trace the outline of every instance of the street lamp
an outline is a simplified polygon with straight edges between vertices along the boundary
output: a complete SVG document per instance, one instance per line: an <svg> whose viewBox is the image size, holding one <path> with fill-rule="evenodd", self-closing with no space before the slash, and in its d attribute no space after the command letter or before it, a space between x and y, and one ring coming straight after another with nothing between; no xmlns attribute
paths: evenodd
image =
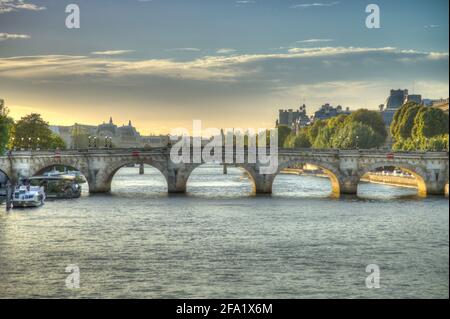
<svg viewBox="0 0 450 319"><path fill-rule="evenodd" d="M39 146L40 142L40 138L38 136L37 141L36 150L40 151L38 150L40 150Z"/></svg>

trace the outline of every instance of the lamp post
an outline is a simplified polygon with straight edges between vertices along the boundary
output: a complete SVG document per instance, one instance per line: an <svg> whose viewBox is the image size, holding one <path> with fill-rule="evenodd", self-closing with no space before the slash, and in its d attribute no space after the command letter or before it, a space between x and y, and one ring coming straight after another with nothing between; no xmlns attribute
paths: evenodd
<svg viewBox="0 0 450 319"><path fill-rule="evenodd" d="M36 150L39 151L40 149L39 145L40 143L40 139L38 136L37 141Z"/></svg>

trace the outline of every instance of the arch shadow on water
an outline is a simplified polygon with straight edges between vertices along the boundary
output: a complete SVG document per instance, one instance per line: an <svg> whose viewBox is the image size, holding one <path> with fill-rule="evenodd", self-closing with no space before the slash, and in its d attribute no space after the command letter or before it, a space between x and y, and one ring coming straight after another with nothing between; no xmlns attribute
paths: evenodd
<svg viewBox="0 0 450 319"><path fill-rule="evenodd" d="M379 165L368 168L361 173L358 184L357 195L360 200L367 200L371 201L376 200L381 200L381 201L394 199L411 201L424 199L426 196L426 185L424 179L418 173L411 169L400 167L399 168L385 165ZM391 184L394 182L398 183L398 185Z"/></svg>
<svg viewBox="0 0 450 319"><path fill-rule="evenodd" d="M299 175L291 173L279 173L274 181L272 191L273 189L272 197L293 198L312 198L335 199L340 197L333 192L332 183L330 179L327 175Z"/></svg>
<svg viewBox="0 0 450 319"><path fill-rule="evenodd" d="M242 198L251 197L254 193L254 182L251 176L244 168L231 166L227 166L227 174L224 174L224 169L222 165L216 164L203 164L192 171L187 182L187 191L186 195L189 197L202 198Z"/></svg>
<svg viewBox="0 0 450 319"><path fill-rule="evenodd" d="M0 169L0 203L4 201L3 200L6 195L6 185L7 183L10 179L7 173Z"/></svg>
<svg viewBox="0 0 450 319"><path fill-rule="evenodd" d="M114 172L111 177L111 192L107 196L133 198L160 198L168 196L168 188L166 179L160 171L152 166L147 164L144 165L144 174L139 174L139 165L130 164L126 165L123 165Z"/></svg>

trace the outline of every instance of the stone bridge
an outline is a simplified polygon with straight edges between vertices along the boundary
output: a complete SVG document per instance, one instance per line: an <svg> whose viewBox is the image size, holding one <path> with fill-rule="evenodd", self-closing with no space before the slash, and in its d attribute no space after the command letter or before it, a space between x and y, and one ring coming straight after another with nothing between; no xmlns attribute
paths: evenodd
<svg viewBox="0 0 450 319"><path fill-rule="evenodd" d="M252 179L255 193L260 194L270 194L275 177L284 169L300 164L310 164L320 167L331 179L333 194L356 194L359 181L367 173L382 167L393 166L398 167L416 177L418 184L418 192L420 196L433 195L444 195L449 179L449 158L447 152L408 152L392 153L388 151L370 150L324 150L302 149L279 149L278 159L279 165L278 172L274 174L259 174L259 164L247 163L248 151L244 150L244 163L236 163L236 153L231 165L244 169ZM101 149L58 151L27 151L13 152L5 156L0 156L0 169L15 183L19 178L37 175L56 165L63 165L81 171L85 176L89 184L89 192L94 193L105 193L111 191L111 182L118 169L130 164L148 164L160 171L167 181L169 193L186 193L186 185L191 172L202 164L192 164L186 163L176 164L171 160L169 147L148 150L116 149Z"/></svg>

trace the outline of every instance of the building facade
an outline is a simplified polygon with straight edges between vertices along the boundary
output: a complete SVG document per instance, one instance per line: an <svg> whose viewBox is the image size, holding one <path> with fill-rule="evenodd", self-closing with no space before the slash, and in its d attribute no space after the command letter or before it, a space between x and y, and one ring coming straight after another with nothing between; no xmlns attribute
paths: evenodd
<svg viewBox="0 0 450 319"><path fill-rule="evenodd" d="M350 109L348 107L344 109L343 107L339 105L335 107L331 106L329 103L325 103L327 104L322 105L320 109L316 111L314 116L314 120L325 120L341 115L350 115L351 113Z"/></svg>
<svg viewBox="0 0 450 319"><path fill-rule="evenodd" d="M95 148L107 148L111 147L118 148L133 148L156 147L160 147L167 146L168 142L168 136L142 136L132 124L130 120L127 125L117 126L111 117L108 122L104 122L97 126L79 124L75 124L72 126L51 126L50 129L64 140L68 148L72 149Z"/></svg>
<svg viewBox="0 0 450 319"><path fill-rule="evenodd" d="M307 126L312 122L306 111L306 106L304 103L298 110L288 109L279 109L279 118L275 126L286 126L290 128L295 131L303 127Z"/></svg>

